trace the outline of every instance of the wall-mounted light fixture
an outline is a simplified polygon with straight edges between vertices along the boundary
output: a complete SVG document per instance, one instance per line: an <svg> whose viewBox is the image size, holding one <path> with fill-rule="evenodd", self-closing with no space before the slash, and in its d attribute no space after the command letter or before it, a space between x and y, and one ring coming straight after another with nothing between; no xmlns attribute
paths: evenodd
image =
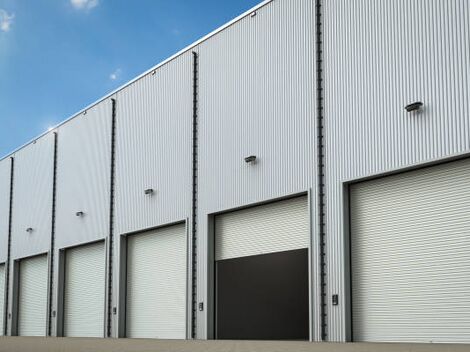
<svg viewBox="0 0 470 352"><path fill-rule="evenodd" d="M33 228L30 227L26 229L26 232L31 233L33 232Z"/></svg>
<svg viewBox="0 0 470 352"><path fill-rule="evenodd" d="M74 214L78 217L83 217L84 216L84 212L83 211L79 211Z"/></svg>
<svg viewBox="0 0 470 352"><path fill-rule="evenodd" d="M414 102L409 104L405 106L405 110L408 112L418 111L423 105L423 103L418 101L419 102Z"/></svg>
<svg viewBox="0 0 470 352"><path fill-rule="evenodd" d="M145 189L144 192L145 195L152 195L154 193L154 189L150 188L149 189Z"/></svg>
<svg viewBox="0 0 470 352"><path fill-rule="evenodd" d="M252 156L248 156L244 158L245 162L248 163L254 163L256 161L257 157L254 155L250 155Z"/></svg>
<svg viewBox="0 0 470 352"><path fill-rule="evenodd" d="M250 15L250 17L255 17L257 14L256 10L255 12L254 10Z"/></svg>

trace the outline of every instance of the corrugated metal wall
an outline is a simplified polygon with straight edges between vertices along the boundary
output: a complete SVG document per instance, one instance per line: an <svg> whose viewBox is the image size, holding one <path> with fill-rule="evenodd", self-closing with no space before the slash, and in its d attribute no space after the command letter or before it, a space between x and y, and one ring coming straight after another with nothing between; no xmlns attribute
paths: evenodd
<svg viewBox="0 0 470 352"><path fill-rule="evenodd" d="M12 232L11 237L11 263L17 259L48 252L50 248L52 211L53 168L54 150L54 135L51 132L13 154L15 159L14 170L15 174L13 184ZM12 290L14 277L13 272L13 265L10 266L8 313L12 312ZM8 327L11 332L11 320L8 320ZM26 231L31 228L31 232Z"/></svg>
<svg viewBox="0 0 470 352"><path fill-rule="evenodd" d="M200 70L199 75L199 154L198 273L198 298L208 309L198 313L198 338L211 337L212 295L208 280L212 278L210 263L213 259L208 235L209 231L208 214L309 190L315 187L315 153L316 135L314 51L315 39L315 15L314 2L309 0L292 1L274 1L259 9L254 16L248 16L198 46ZM244 157L255 154L258 161L254 164L245 164ZM318 340L318 332L315 328L314 338ZM316 271L314 283L318 283ZM315 296L319 292L315 284Z"/></svg>
<svg viewBox="0 0 470 352"><path fill-rule="evenodd" d="M9 221L10 197L10 182L11 162L9 158L0 161L0 263L3 263L7 261L8 243ZM0 320L2 320L1 316Z"/></svg>
<svg viewBox="0 0 470 352"><path fill-rule="evenodd" d="M111 101L108 99L88 110L86 115L82 115L59 127L58 132L57 174L56 189L56 248L62 248L105 238L109 231L110 182L111 136L111 122L112 118ZM84 216L76 216L76 212L84 212Z"/></svg>
<svg viewBox="0 0 470 352"><path fill-rule="evenodd" d="M327 210L328 297L335 293L340 294L340 306L329 306L328 312L329 340L334 341L344 341L348 336L348 328L346 298L349 293L346 288L345 259L347 244L345 240L346 223L344 217L345 198L343 192L343 181L455 154L470 151L469 97L470 51L470 3L465 0L444 1L440 0L417 1L413 0L332 0L324 2L324 64L326 144ZM404 105L416 101L423 101L424 108L423 112L410 114L405 112Z"/></svg>
<svg viewBox="0 0 470 352"><path fill-rule="evenodd" d="M153 74L149 74L117 94L116 156L115 233L120 234L144 229L178 220L183 220L190 216L191 202L191 190L192 102L192 68L191 53L186 53L161 67ZM154 195L146 195L143 191L150 188L154 190Z"/></svg>
<svg viewBox="0 0 470 352"><path fill-rule="evenodd" d="M117 95L116 124L116 159L114 228L115 240L115 262L119 264L120 235L176 222L185 221L191 217L192 155L192 53L187 52L164 65L121 91ZM114 268L114 296L117 302L119 295L118 289L119 285L118 264ZM114 333L117 337L117 320L113 324ZM144 194L145 189L154 189L153 194Z"/></svg>
<svg viewBox="0 0 470 352"><path fill-rule="evenodd" d="M112 100L107 99L89 109L86 113L79 116L58 128L58 141L56 187L56 200L54 270L52 309L57 311L59 304L57 297L59 278L59 251L67 247L74 246L106 238L109 232L111 142ZM52 317L52 335L56 334L57 315ZM83 212L84 216L76 216L76 212Z"/></svg>
<svg viewBox="0 0 470 352"><path fill-rule="evenodd" d="M54 135L50 133L15 153L15 174L13 183L14 191L13 199L12 246L12 260L47 252L50 248L52 203L54 147ZM31 228L32 232L27 232L27 228Z"/></svg>

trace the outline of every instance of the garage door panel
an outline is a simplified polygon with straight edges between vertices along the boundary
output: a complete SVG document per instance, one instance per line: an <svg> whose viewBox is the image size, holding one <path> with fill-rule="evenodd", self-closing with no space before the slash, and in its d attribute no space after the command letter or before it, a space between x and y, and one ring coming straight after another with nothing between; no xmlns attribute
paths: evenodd
<svg viewBox="0 0 470 352"><path fill-rule="evenodd" d="M215 255L217 260L236 258L243 256L258 255L300 249L309 247L309 228L308 205L307 197L303 196L290 199L240 210L216 216L215 227L216 236L215 241L216 251Z"/></svg>
<svg viewBox="0 0 470 352"><path fill-rule="evenodd" d="M470 160L462 160L455 162L387 177L350 186L351 244L353 315L353 334L356 341L376 341L453 342L470 342Z"/></svg>
<svg viewBox="0 0 470 352"><path fill-rule="evenodd" d="M216 339L309 340L309 286L308 271L310 234L308 200L306 196L293 198L221 214L215 217L216 327Z"/></svg>
<svg viewBox="0 0 470 352"><path fill-rule="evenodd" d="M134 235L128 237L127 252L127 298L126 323L127 337L178 339L186 339L186 276L187 258L186 243L187 239L185 225L181 224Z"/></svg>
<svg viewBox="0 0 470 352"><path fill-rule="evenodd" d="M48 272L48 262L46 254L35 257L21 260L19 264L19 286L18 309L18 335L23 336L45 336L46 332L47 310L47 294Z"/></svg>
<svg viewBox="0 0 470 352"><path fill-rule="evenodd" d="M89 245L82 246L66 250L65 256L65 274L64 297L64 335L71 337L103 337L104 331L105 285L105 249L104 242L99 242Z"/></svg>

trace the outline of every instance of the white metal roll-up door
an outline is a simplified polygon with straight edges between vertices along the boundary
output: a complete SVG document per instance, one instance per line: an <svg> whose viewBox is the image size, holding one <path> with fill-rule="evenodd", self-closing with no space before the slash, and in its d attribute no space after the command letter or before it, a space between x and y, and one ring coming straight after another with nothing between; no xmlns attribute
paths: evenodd
<svg viewBox="0 0 470 352"><path fill-rule="evenodd" d="M467 159L352 185L350 191L353 336L355 341L426 342L470 342L470 160Z"/></svg>
<svg viewBox="0 0 470 352"><path fill-rule="evenodd" d="M35 257L21 260L19 264L19 286L18 309L18 336L45 336L46 332L47 312L47 294L48 272L48 265L47 254Z"/></svg>
<svg viewBox="0 0 470 352"><path fill-rule="evenodd" d="M89 245L81 246L67 250L65 254L65 277L64 300L64 335L71 337L104 337L104 331L105 289L105 246L103 241Z"/></svg>
<svg viewBox="0 0 470 352"><path fill-rule="evenodd" d="M134 235L129 236L127 240L127 298L126 323L127 337L133 337L171 339L186 339L186 288L187 260L186 243L187 239L185 225L181 224Z"/></svg>
<svg viewBox="0 0 470 352"><path fill-rule="evenodd" d="M216 216L215 225L215 232L216 260L220 260L255 255L300 249L309 247L309 226L308 203L306 196L302 196L227 213Z"/></svg>
<svg viewBox="0 0 470 352"><path fill-rule="evenodd" d="M5 264L0 264L0 336L3 336L4 330L4 321L5 313L4 309L5 299Z"/></svg>

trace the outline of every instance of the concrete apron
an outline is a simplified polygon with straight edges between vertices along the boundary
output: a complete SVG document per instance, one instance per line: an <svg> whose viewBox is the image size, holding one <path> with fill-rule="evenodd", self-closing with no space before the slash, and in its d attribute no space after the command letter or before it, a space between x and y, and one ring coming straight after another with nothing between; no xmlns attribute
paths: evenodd
<svg viewBox="0 0 470 352"><path fill-rule="evenodd" d="M52 352L56 351L65 352L105 352L109 351L118 352L157 352L161 351L170 352L212 352L281 352L285 351L294 352L395 352L451 352L470 351L470 345L456 344L406 344L384 343L320 343L298 342L254 341L218 341L182 340L126 339L82 338L65 338L17 337L0 337L0 351L17 352L25 352L29 351L38 352Z"/></svg>

